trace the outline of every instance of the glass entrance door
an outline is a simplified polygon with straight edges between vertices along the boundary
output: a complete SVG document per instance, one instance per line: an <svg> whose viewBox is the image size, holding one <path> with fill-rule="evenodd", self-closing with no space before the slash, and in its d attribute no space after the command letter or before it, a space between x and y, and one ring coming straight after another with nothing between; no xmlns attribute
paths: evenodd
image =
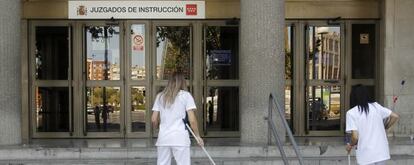
<svg viewBox="0 0 414 165"><path fill-rule="evenodd" d="M32 83L31 84L31 112L30 110L32 125L32 136L37 138L46 137L69 137L73 135L73 123L72 94L74 86L72 80L73 78L71 70L72 66L72 51L71 46L72 28L68 22L55 22L51 24L44 22L37 22L32 24L31 33L30 66Z"/></svg>
<svg viewBox="0 0 414 165"><path fill-rule="evenodd" d="M126 127L126 137L148 137L150 125L149 118L151 113L148 113L152 105L151 101L148 99L150 95L149 88L150 72L148 72L150 58L147 56L150 52L148 47L149 41L149 34L148 29L149 23L144 21L131 21L126 23L126 28L129 33L125 33L126 49L127 55L125 59L126 63L126 76L125 80L126 84L125 92L126 100L126 109L125 113Z"/></svg>
<svg viewBox="0 0 414 165"><path fill-rule="evenodd" d="M203 91L203 98L204 102L203 109L203 119L204 133L206 137L229 136L239 137L239 27L236 25L226 25L222 22L210 22L203 27L204 46Z"/></svg>
<svg viewBox="0 0 414 165"><path fill-rule="evenodd" d="M124 70L123 68L124 64L123 60L124 56L122 49L122 45L121 38L122 30L118 24L114 25L98 24L88 24L83 28L84 40L84 73L83 75L86 82L84 103L85 107L83 112L84 122L84 135L91 137L121 137L125 126L124 121L125 106L123 96L125 92L124 87Z"/></svg>
<svg viewBox="0 0 414 165"><path fill-rule="evenodd" d="M156 95L163 90L166 86L169 79L175 71L182 72L184 76L187 81L188 89L193 96L196 97L194 89L193 79L194 75L193 64L193 27L190 23L186 22L157 22L152 24L152 32L153 30L152 39L153 50L152 57L152 67L153 71L152 74L153 80L152 87L153 91L152 96L152 104L155 99ZM153 134L156 134L156 130L154 130Z"/></svg>
<svg viewBox="0 0 414 165"><path fill-rule="evenodd" d="M83 77L85 81L84 95L85 95L82 115L84 137L146 137L149 135L149 129L150 125L148 111L150 104L148 104L148 86L150 78L148 70L149 59L146 54L149 54L148 42L149 44L148 29L149 23L145 21L121 21L106 23L102 22L96 23L87 23L83 26L84 54L84 71Z"/></svg>
<svg viewBox="0 0 414 165"><path fill-rule="evenodd" d="M224 21L208 21L204 24L200 21L141 21L130 20L126 21L72 21L52 22L34 21L31 30L31 70L33 83L31 90L32 97L31 105L33 109L31 113L33 137L45 138L56 137L96 138L153 137L150 120L152 104L156 94L164 88L173 72L179 71L184 73L189 89L196 101L199 124L204 136L218 137L239 136L239 109L238 104L239 86L238 25L226 25Z"/></svg>
<svg viewBox="0 0 414 165"><path fill-rule="evenodd" d="M308 135L341 134L343 129L342 124L343 116L344 90L343 65L342 36L341 26L311 25L306 27L306 47L305 70L305 103L306 101L305 117L306 121L305 126L305 130Z"/></svg>
<svg viewBox="0 0 414 165"><path fill-rule="evenodd" d="M378 98L378 81L375 81L379 74L378 43L374 41L378 36L378 32L377 22L364 20L360 21L348 20L330 21L292 20L286 22L285 35L285 77L286 81L285 94L285 115L295 135L300 136L343 136L346 110L350 109L350 100L349 96L353 85L362 84L368 86L371 98Z"/></svg>

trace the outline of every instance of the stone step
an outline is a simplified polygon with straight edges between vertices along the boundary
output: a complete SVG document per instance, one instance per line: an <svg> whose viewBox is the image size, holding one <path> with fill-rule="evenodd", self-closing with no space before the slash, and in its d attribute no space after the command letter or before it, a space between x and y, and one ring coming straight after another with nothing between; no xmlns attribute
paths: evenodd
<svg viewBox="0 0 414 165"><path fill-rule="evenodd" d="M113 159L128 158L132 159L145 158L155 158L156 154L156 147L112 148L50 148L38 147L34 148L14 147L2 147L0 150L0 160L7 160L14 159L18 160L31 159L83 159L98 158ZM206 146L206 148L212 157L240 158L243 157L281 157L278 148L274 146ZM300 151L304 157L340 157L345 156L344 146L327 146L326 152L321 155L321 147L317 146L300 146ZM414 145L390 145L390 151L392 155L405 155L414 156ZM191 153L192 157L199 158L205 157L204 152L198 147L191 147ZM294 150L289 146L284 146L284 149L288 157L296 157Z"/></svg>
<svg viewBox="0 0 414 165"><path fill-rule="evenodd" d="M0 165L88 165L92 164L101 165L152 165L156 164L156 158L141 158L139 159L95 159L73 160L69 159L53 160L4 160L0 161ZM218 165L274 165L283 164L282 158L261 158L254 157L250 158L216 158L214 162ZM304 157L304 165L348 165L347 158L345 157L338 157L312 158ZM410 165L414 164L414 156L393 156L392 159L387 162L388 165ZM192 158L192 165L210 165L210 161L208 159L198 158ZM297 165L300 163L296 160L289 159L289 164L293 165ZM356 164L354 156L351 159L351 164ZM174 160L172 164L175 165Z"/></svg>
<svg viewBox="0 0 414 165"><path fill-rule="evenodd" d="M0 164L22 165L48 164L154 164L156 161L156 147L111 147L98 148L88 147L71 147L67 148L59 147L54 148L36 147L0 147ZM218 165L233 164L283 164L278 148L274 146L205 146ZM304 157L306 164L316 165L317 164L348 164L343 145L326 145L326 152L321 155L321 147L312 145L313 146L300 146L300 150ZM390 150L392 155L392 159L389 164L414 164L414 145L408 145L391 145ZM209 161L201 149L194 146L191 150L193 164L209 164ZM291 146L283 146L292 164L298 164L297 160L294 159L295 155ZM354 155L351 159L355 161Z"/></svg>

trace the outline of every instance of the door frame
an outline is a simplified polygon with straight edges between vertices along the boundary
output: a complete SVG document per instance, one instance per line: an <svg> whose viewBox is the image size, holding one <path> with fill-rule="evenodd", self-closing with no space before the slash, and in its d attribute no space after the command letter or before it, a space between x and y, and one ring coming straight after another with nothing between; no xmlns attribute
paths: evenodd
<svg viewBox="0 0 414 165"><path fill-rule="evenodd" d="M79 72L80 80L83 82L80 90L82 98L82 107L79 109L81 117L75 118L74 122L81 123L79 130L83 130L81 136L87 138L123 138L125 133L125 91L125 59L124 61L126 55L125 51L124 34L125 34L124 21L115 21L97 20L89 21L80 21L76 22L82 27L79 29L81 37L81 41L80 41L82 49L81 58L82 72ZM87 80L86 75L87 74L86 67L86 57L87 53L86 42L87 44L85 29L88 26L107 26L110 25L114 25L119 27L119 47L120 69L120 80ZM85 109L87 108L86 87L120 87L120 128L119 132L87 132L87 115Z"/></svg>
<svg viewBox="0 0 414 165"><path fill-rule="evenodd" d="M339 136L343 135L344 129L344 118L345 112L344 110L345 96L346 87L345 80L346 79L345 72L346 69L344 64L348 62L344 60L346 56L345 51L346 46L345 37L345 21L338 21L340 29L340 67L341 67L340 71L341 77L338 81L338 83L329 83L324 80L309 80L307 76L307 66L305 66L305 94L306 109L304 113L308 115L307 111L309 110L308 95L309 95L306 91L309 86L340 86L341 91L340 92L340 120L339 122L340 126L340 130L330 131L312 131L305 127L305 132L310 136ZM330 25L326 22L313 21L309 21L306 26L320 26L325 27L336 26L338 25ZM305 117L307 124L310 120L306 117ZM308 35L305 31L305 35L309 36ZM307 65L306 61L304 65ZM307 50L305 46L305 51Z"/></svg>
<svg viewBox="0 0 414 165"><path fill-rule="evenodd" d="M194 64L196 60L194 56L198 56L194 53L195 47L198 45L194 43L195 31L197 28L194 23L194 21L188 20L189 21L184 20L180 20L176 21L172 20L154 20L150 22L150 40L151 44L150 46L151 52L150 56L151 70L151 78L150 85L152 90L151 91L150 104L151 104L148 110L152 113L152 104L155 100L158 93L159 88L165 87L169 80L159 79L157 77L157 52L156 39L157 27L160 26L184 27L190 27L190 34L189 38L190 42L190 77L186 81L187 86L189 91L193 96L195 100L196 106L199 107L198 98L196 94L198 90L197 84L194 78L198 75ZM150 137L158 137L158 129L154 129L151 125ZM196 113L197 117L199 116L199 113Z"/></svg>
<svg viewBox="0 0 414 165"><path fill-rule="evenodd" d="M290 85L293 89L291 99L293 99L292 106L293 129L295 133L295 136L342 136L344 128L344 119L346 103L346 97L344 97L347 90L346 83L347 76L345 73L345 67L347 53L346 48L346 21L338 21L339 25L330 25L324 20L287 20L286 25L292 26L293 36L292 38L293 42L293 71L292 80L286 80L286 86ZM341 79L338 84L341 88L341 102L340 111L341 115L340 122L340 130L334 131L307 131L306 123L308 122L306 115L307 115L308 102L306 98L308 97L306 91L308 86L317 85L333 86L332 84L323 82L319 83L309 83L306 77L307 71L306 65L307 45L308 34L305 28L310 25L315 26L340 26L341 56Z"/></svg>
<svg viewBox="0 0 414 165"><path fill-rule="evenodd" d="M341 113L340 130L336 131L310 131L306 134L306 127L304 123L306 122L305 110L307 106L306 101L306 83L304 79L306 75L305 68L306 62L304 58L306 55L306 35L308 35L305 31L305 25L324 26L329 26L326 20L286 20L286 25L292 25L293 27L293 61L293 80L286 80L286 86L291 85L293 88L291 99L293 99L292 111L293 115L293 129L295 132L295 136L343 136L345 128L345 118L346 112L349 108L349 98L352 86L359 83L367 85L371 85L375 86L375 97L380 100L382 85L383 87L382 81L376 81L382 79L381 74L381 67L383 64L383 57L380 52L379 31L380 29L378 20L341 20L337 22L341 28L341 74L342 78L341 87ZM375 26L376 47L375 78L373 79L352 79L352 24L374 24Z"/></svg>
<svg viewBox="0 0 414 165"><path fill-rule="evenodd" d="M230 79L212 80L208 80L206 77L207 73L205 68L207 68L206 60L207 56L206 46L206 42L203 42L202 44L201 65L199 66L203 66L202 71L202 76L201 78L202 82L201 86L202 90L202 105L200 109L202 113L199 117L201 124L199 124L199 127L202 127L204 137L240 137L240 108L239 113L238 119L239 123L238 127L239 127L238 131L207 131L207 114L206 112L208 108L207 104L206 99L208 95L208 90L207 90L209 86L216 87L235 87L239 88L240 86L239 79ZM210 21L204 21L202 24L202 40L205 41L206 32L206 28L209 26L232 27L239 27L239 37L240 35L240 25L230 25L226 24L226 21L220 20L212 20ZM239 39L239 48L240 46L240 37ZM239 59L240 57L240 51L239 53ZM239 70L240 72L240 67Z"/></svg>
<svg viewBox="0 0 414 165"><path fill-rule="evenodd" d="M383 85L383 81L377 81L382 79L383 67L384 63L383 61L384 57L380 52L380 32L379 34L380 29L379 24L377 20L349 20L346 25L348 30L346 35L347 41L347 54L346 60L349 61L346 65L348 75L346 81L347 79L347 84L346 84L348 89L346 95L346 108L347 110L351 108L349 104L350 100L349 99L352 86L357 84L361 84L365 85L374 86L375 93L375 97L377 102L382 103L383 98L381 98L382 94L381 95ZM375 25L375 39L376 37L375 44L375 64L374 68L375 68L374 78L370 79L353 79L352 76L352 31L353 33L352 24L371 24Z"/></svg>
<svg viewBox="0 0 414 165"><path fill-rule="evenodd" d="M126 128L125 133L125 138L134 138L147 137L150 135L151 125L150 119L151 111L151 91L151 87L152 77L150 72L151 70L151 54L152 50L150 45L151 43L151 32L150 21L140 20L126 20L124 23L124 27L125 31L124 38L126 57L122 60L124 60L125 67L125 104L124 102L126 108L125 119ZM144 35L145 69L145 76L146 76L144 80L131 80L131 67L132 55L131 38L128 32L132 30L131 25L144 25ZM145 132L132 132L132 115L128 113L132 109L131 96L132 87L136 87L137 86L145 87L146 95L144 96L146 104L145 106L146 110L145 115Z"/></svg>
<svg viewBox="0 0 414 165"><path fill-rule="evenodd" d="M36 80L35 76L36 46L36 27L68 27L68 38L72 38L72 41L68 41L68 47L69 51L68 54L69 62L67 70L69 71L76 68L73 62L76 57L73 52L74 48L72 44L73 38L73 31L74 29L72 21L31 21L29 24L29 28L28 32L29 38L29 45L28 43L29 51L28 69L29 81L31 82L29 86L30 90L29 95L29 117L30 125L29 129L31 137L36 138L42 138L46 137L51 138L65 138L70 137L74 135L74 124L73 120L74 116L73 99L71 95L75 90L78 87L75 82L76 78L74 71L72 70L71 74L68 73L68 80ZM36 126L37 128L36 119L36 87L68 87L69 97L69 123L69 132L38 132Z"/></svg>

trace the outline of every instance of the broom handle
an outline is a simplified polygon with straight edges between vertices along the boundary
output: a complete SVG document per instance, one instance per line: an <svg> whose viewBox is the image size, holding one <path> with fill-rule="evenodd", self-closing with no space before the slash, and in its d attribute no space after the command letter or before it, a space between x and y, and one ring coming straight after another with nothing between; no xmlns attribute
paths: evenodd
<svg viewBox="0 0 414 165"><path fill-rule="evenodd" d="M203 150L208 157L212 164L215 165L216 165L214 161L213 160L204 147L205 146L200 145ZM198 137L196 136L190 127L186 122L185 124L186 126L196 140L197 142L198 144L199 142Z"/></svg>
<svg viewBox="0 0 414 165"><path fill-rule="evenodd" d="M351 164L350 152L353 150L351 148L351 151L347 153L348 163L348 165L352 165ZM347 141L349 139L347 138L346 137L347 144L348 145L350 145L350 142Z"/></svg>

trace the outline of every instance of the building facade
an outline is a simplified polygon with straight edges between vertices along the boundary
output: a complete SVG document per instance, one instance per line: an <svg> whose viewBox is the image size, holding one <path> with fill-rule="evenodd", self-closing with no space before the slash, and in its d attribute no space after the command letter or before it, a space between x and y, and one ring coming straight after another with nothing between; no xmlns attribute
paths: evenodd
<svg viewBox="0 0 414 165"><path fill-rule="evenodd" d="M247 143L267 143L268 123L262 118L267 115L269 93L274 93L277 101L281 103L290 126L295 136L343 136L346 112L349 108L349 95L353 85L362 84L369 86L372 98L401 114L401 119L393 131L396 136L408 136L413 134L413 113L410 109L414 95L414 66L410 63L414 58L414 32L411 27L414 23L414 13L410 9L414 4L411 0L343 0L339 1L323 0L267 0L260 3L249 0L205 0L205 18L201 19L131 19L121 18L93 19L72 19L69 15L69 0L26 0L22 1L0 1L1 74L3 78L0 82L1 99L0 106L3 113L0 117L0 144L15 144L38 138L148 138L157 136L156 130L151 128L150 119L152 103L157 93L165 87L169 76L176 71L183 72L187 80L188 88L196 100L199 124L203 137L236 137ZM78 14L85 15L87 11L83 5L77 7ZM394 105L393 100L397 95L399 101Z"/></svg>

